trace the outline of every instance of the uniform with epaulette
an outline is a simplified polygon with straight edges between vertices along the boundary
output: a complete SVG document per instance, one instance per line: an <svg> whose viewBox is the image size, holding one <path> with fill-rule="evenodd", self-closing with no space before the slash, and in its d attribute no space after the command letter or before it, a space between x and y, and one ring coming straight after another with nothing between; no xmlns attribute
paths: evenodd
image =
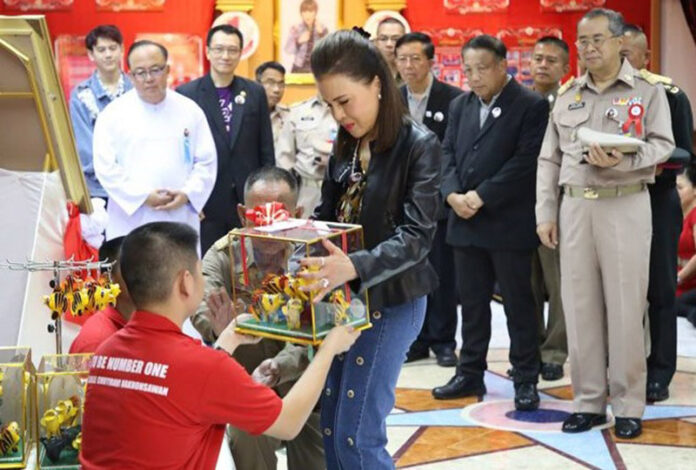
<svg viewBox="0 0 696 470"><path fill-rule="evenodd" d="M278 151L278 141L281 132L284 125L287 120L290 109L288 106L278 103L270 112L270 117L273 136L274 146L277 159Z"/></svg>
<svg viewBox="0 0 696 470"><path fill-rule="evenodd" d="M233 356L250 374L264 359L275 358L280 370L280 384L274 388L282 397L286 394L308 365L307 348L269 339L263 339L258 343L237 348ZM224 288L231 297L233 282L239 296L250 298L251 293L242 286L241 246L238 240L232 240L226 235L215 242L202 259L202 270L205 281L205 299L214 290ZM230 427L228 434L231 450L237 468L256 470L268 470L276 467L275 450L281 446L279 440L266 436L252 436L240 430ZM316 410L311 415L298 437L287 443L288 469L320 469L325 467L325 461L319 419L319 414ZM208 305L203 301L191 319L192 323L207 343L212 343L217 339L208 316ZM246 240L246 250L248 275L252 283L262 282L262 271L257 268L257 259L251 240ZM284 258L281 254L273 257L272 261L277 262ZM236 262L233 271L231 252Z"/></svg>
<svg viewBox="0 0 696 470"><path fill-rule="evenodd" d="M302 102L292 105L278 139L276 150L276 165L292 172L298 177L300 184L298 206L303 208L303 217L311 216L321 197L321 186L328 161L339 126L333 118L330 109L316 96Z"/></svg>
<svg viewBox="0 0 696 470"><path fill-rule="evenodd" d="M538 161L536 214L537 224L558 223L561 264L561 291L567 331L575 412L604 415L607 402L607 378L611 394L611 403L614 416L625 418L642 418L645 404L646 368L642 312L646 310L650 248L652 230L650 202L647 187L654 179L656 165L667 160L674 148L668 104L664 91L646 80L624 59L615 81L601 91L595 85L589 73L568 83L560 90L547 129ZM612 168L602 168L586 163L578 133L581 127L603 132L632 136L646 142L635 154L627 154Z"/></svg>
<svg viewBox="0 0 696 470"><path fill-rule="evenodd" d="M676 175L684 165L684 161L677 158L672 158L660 166L654 183L648 186L652 211L653 237L651 247L648 295L649 309L650 354L647 361L647 395L649 400L663 400L669 397L668 387L676 369L677 347L677 331L675 303L678 241L681 233L682 223L682 213L679 196L676 187ZM640 72L643 79L665 90L669 104L673 134L676 147L687 151L682 153L688 158L691 154L691 135L693 128L693 120L690 104L686 94L673 83L671 78L651 73L644 69Z"/></svg>
<svg viewBox="0 0 696 470"><path fill-rule="evenodd" d="M557 380L563 377L563 368L568 356L567 338L561 297L560 278L560 263L559 250L552 250L541 243L532 258L532 290L534 295L539 329L541 368L541 375L544 380ZM560 86L555 89L545 93L535 90L544 96L549 103L550 112L552 112L559 92ZM546 320L544 315L545 301L548 297L548 315ZM563 88L564 92L568 88Z"/></svg>

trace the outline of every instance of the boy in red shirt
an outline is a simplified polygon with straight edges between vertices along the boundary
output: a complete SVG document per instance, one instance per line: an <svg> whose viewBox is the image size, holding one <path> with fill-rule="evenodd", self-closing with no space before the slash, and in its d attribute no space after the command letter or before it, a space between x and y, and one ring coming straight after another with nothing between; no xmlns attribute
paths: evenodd
<svg viewBox="0 0 696 470"><path fill-rule="evenodd" d="M347 350L360 334L347 327L336 327L331 331L306 371L283 400L269 388L254 382L242 367L230 356L239 345L259 340L236 334L234 321L221 333L216 343L217 350L208 348L182 333L181 325L197 308L203 298L204 282L197 253L198 238L196 232L184 223L158 222L138 227L125 238L121 252L121 272L137 310L126 326L101 344L92 360L83 421L81 463L84 470L109 469L214 469L227 423L253 434L264 434L284 440L293 439L299 432L318 399L334 356Z"/></svg>
<svg viewBox="0 0 696 470"><path fill-rule="evenodd" d="M70 354L85 353L93 353L103 341L125 326L135 310L120 272L119 262L121 245L125 237L118 237L103 243L99 250L99 259L113 261L112 274L112 280L120 286L121 292L117 299L116 307L107 306L104 310L97 312L83 324L78 335L72 343L69 350Z"/></svg>

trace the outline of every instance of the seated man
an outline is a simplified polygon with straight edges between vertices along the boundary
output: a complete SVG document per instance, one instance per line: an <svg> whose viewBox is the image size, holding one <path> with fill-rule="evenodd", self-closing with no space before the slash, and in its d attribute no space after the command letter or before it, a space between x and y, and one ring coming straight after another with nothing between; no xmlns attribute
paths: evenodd
<svg viewBox="0 0 696 470"><path fill-rule="evenodd" d="M232 319L233 306L230 298L232 294L232 281L229 237L224 236L209 249L203 260L203 275L205 279L206 301L200 305L191 321L206 342L213 343ZM284 396L308 364L306 348L264 338L257 344L244 346L235 352L234 357L247 371L267 385L275 388L279 396ZM275 167L264 167L252 173L247 180L244 189L244 199L246 206L239 204L238 215L244 226L254 226L245 216L246 209L276 201L283 203L292 216L299 218L302 214L302 208L298 208L298 185L292 174L286 170ZM230 428L230 444L233 457L238 468L256 470L275 469L277 464L275 452L280 446L280 441L267 436L254 437L238 429ZM287 443L288 470L326 468L318 413L313 411L298 438ZM278 254L278 244L270 243L261 244L255 243L250 250L249 274L253 277L255 273L268 271L269 263L277 264L275 271L286 270L290 253ZM235 261L240 259L239 244L235 242L232 248L235 253ZM242 266L238 262L235 266L236 280L242 275ZM238 292L249 290L238 284L234 285ZM243 297L250 292L242 292Z"/></svg>
<svg viewBox="0 0 696 470"><path fill-rule="evenodd" d="M113 282L119 284L121 292L117 299L117 305L113 307L109 305L103 310L97 312L82 325L80 332L71 345L69 350L70 354L87 353L93 353L102 342L117 331L124 327L132 315L135 309L120 272L119 262L120 256L120 250L124 237L118 237L103 243L99 250L99 259L113 261L112 274Z"/></svg>
<svg viewBox="0 0 696 470"><path fill-rule="evenodd" d="M82 449L80 460L84 470L138 468L214 469L217 460L227 422L252 434L264 434L280 439L295 439L318 399L331 364L336 355L348 349L360 334L346 327L337 327L331 331L304 374L283 400L270 389L255 382L231 356L240 344L257 342L255 338L235 334L235 320L219 334L215 349L208 348L181 332L181 326L200 304L204 291L204 281L197 252L198 236L194 229L182 223L156 222L138 227L125 238L121 252L121 272L137 310L126 326L103 343L92 359L82 427Z"/></svg>

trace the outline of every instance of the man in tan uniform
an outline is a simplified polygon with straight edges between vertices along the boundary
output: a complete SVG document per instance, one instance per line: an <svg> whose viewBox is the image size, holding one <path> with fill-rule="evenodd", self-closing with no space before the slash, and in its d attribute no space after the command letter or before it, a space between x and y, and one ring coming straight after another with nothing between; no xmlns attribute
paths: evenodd
<svg viewBox="0 0 696 470"><path fill-rule="evenodd" d="M205 279L205 300L190 320L207 343L213 343L219 334L233 318L235 310L231 302L232 282L229 238L225 236L219 240L208 250L203 259L203 275ZM258 381L272 387L282 396L286 394L308 365L307 348L263 338L258 344L239 347L233 357ZM294 177L288 171L275 167L264 167L250 174L244 189L245 206L238 207L240 219L248 225L245 215L246 208L276 201L283 203L293 216L301 217L301 209L296 209L298 188ZM234 428L229 428L228 435L233 457L237 468L248 470L275 470L277 463L275 452L282 443L276 439L265 436L253 436ZM314 411L296 439L287 443L288 470L326 468L319 422L319 413ZM250 277L265 270L258 270L259 265L273 263L287 263L288 256L276 253L270 254L249 247L248 254ZM238 243L232 245L236 260L241 259ZM242 272L241 265L236 264L234 269L238 279ZM236 284L238 291L242 289Z"/></svg>
<svg viewBox="0 0 696 470"><path fill-rule="evenodd" d="M563 432L582 432L606 421L607 387L607 363L612 410L616 418L615 434L622 438L635 438L642 432L642 416L645 405L646 370L642 323L646 302L652 224L647 184L654 180L655 165L667 159L674 148L668 105L664 90L649 83L620 56L623 20L619 13L605 9L593 9L579 21L576 47L587 69L586 74L561 88L546 133L538 161L536 214L538 235L543 244L553 249L560 245L562 298L566 321L575 411L563 424ZM629 134L646 142L635 154L625 154L592 144L585 155L578 135L580 127L613 134Z"/></svg>
<svg viewBox="0 0 696 470"><path fill-rule="evenodd" d="M551 381L561 379L564 375L563 366L567 358L567 343L560 288L560 262L559 251L550 249L542 244L538 248L532 259L532 285L539 324L540 354L542 363L541 368L541 375L544 380ZM569 73L569 49L566 42L556 37L546 36L536 42L532 57L531 71L534 82L532 88L546 98L549 102L549 108L553 110L562 78ZM544 322L544 307L546 297L549 303L548 322Z"/></svg>
<svg viewBox="0 0 696 470"><path fill-rule="evenodd" d="M268 61L263 63L256 69L255 73L256 81L263 86L267 97L273 136L274 148L277 154L277 143L282 128L288 116L289 111L289 107L280 103L283 97L285 89L285 75L286 71L282 64L274 61Z"/></svg>
<svg viewBox="0 0 696 470"><path fill-rule="evenodd" d="M305 216L311 216L321 197L321 186L328 161L338 129L337 124L328 108L317 95L309 99L291 106L289 114L279 137L276 149L276 165L292 172L298 179L300 183L298 206L302 208Z"/></svg>

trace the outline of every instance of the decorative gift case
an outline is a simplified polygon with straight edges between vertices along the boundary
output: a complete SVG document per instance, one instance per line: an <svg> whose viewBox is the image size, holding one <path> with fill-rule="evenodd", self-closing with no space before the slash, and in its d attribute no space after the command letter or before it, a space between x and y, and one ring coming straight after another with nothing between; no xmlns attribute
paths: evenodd
<svg viewBox="0 0 696 470"><path fill-rule="evenodd" d="M29 450L29 443L32 435L30 427L32 423L32 395L33 365L31 361L31 349L26 347L0 347L0 468L22 468L26 467Z"/></svg>
<svg viewBox="0 0 696 470"><path fill-rule="evenodd" d="M43 355L36 377L37 430L36 434L37 446L37 468L56 469L79 469L79 453L81 446L81 426L90 360L92 354Z"/></svg>
<svg viewBox="0 0 696 470"><path fill-rule="evenodd" d="M257 210L256 226L232 230L229 234L233 301L239 313L250 313L254 318L238 323L237 332L308 345L318 345L335 325L351 325L357 330L371 327L367 292L359 293L352 289L350 282L338 287L328 294L318 303L314 303L316 292L304 290L309 282L297 275L304 268L300 266L300 260L305 257L321 257L329 255L321 240L328 240L348 254L363 249L363 234L361 225L355 225L296 219L279 220L271 214L272 210Z"/></svg>

